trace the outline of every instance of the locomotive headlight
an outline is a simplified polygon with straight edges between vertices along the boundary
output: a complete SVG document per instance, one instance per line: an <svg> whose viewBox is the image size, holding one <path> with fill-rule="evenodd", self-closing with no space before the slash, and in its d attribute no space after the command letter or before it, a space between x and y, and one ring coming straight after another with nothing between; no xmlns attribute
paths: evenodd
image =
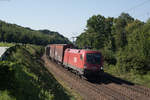
<svg viewBox="0 0 150 100"><path fill-rule="evenodd" d="M102 65L100 69L103 70L103 66Z"/></svg>

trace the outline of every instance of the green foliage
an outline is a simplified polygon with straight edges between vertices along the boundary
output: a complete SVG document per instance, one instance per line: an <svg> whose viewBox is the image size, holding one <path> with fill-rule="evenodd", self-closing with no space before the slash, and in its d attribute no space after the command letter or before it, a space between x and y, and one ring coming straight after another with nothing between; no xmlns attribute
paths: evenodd
<svg viewBox="0 0 150 100"><path fill-rule="evenodd" d="M115 49L118 50L121 48L124 48L127 44L128 40L127 42L127 33L125 29L126 26L134 21L134 19L130 16L128 15L130 14L122 13L119 17L114 20L114 25L112 27L112 32L113 36L115 39Z"/></svg>
<svg viewBox="0 0 150 100"><path fill-rule="evenodd" d="M7 61L2 61L4 62L0 62L0 90L6 89L7 87L7 89L14 88L14 83L13 85L14 81L14 74L13 63L11 63Z"/></svg>
<svg viewBox="0 0 150 100"><path fill-rule="evenodd" d="M76 43L80 48L91 47L95 49L100 49L104 47L105 42L107 43L109 38L110 38L111 27L113 23L112 24L113 18L111 18L105 19L105 17L100 15L95 15L91 17L87 20L87 26L86 26L87 28L84 33L83 33L77 38Z"/></svg>
<svg viewBox="0 0 150 100"><path fill-rule="evenodd" d="M0 100L17 100L15 98L11 96L9 92L6 90L4 91L0 91Z"/></svg>
<svg viewBox="0 0 150 100"><path fill-rule="evenodd" d="M55 79L47 70L43 65L43 63L40 58L43 53L43 50L44 48L40 46L30 45L16 45L7 50L4 56L5 61L0 62L0 90L3 94L4 95L0 95L0 98L9 97L13 99L13 98L17 100L68 100L72 98L70 95L68 95L64 89ZM9 91L5 93L5 90Z"/></svg>
<svg viewBox="0 0 150 100"><path fill-rule="evenodd" d="M15 45L15 43L12 43L0 42L0 47L11 47Z"/></svg>
<svg viewBox="0 0 150 100"><path fill-rule="evenodd" d="M117 18L112 18L110 17L106 18L103 16L99 15L95 15L91 17L87 20L87 29L77 38L76 43L80 48L84 48L84 46L89 47L93 48L91 49L96 49L101 51L104 57L105 66L109 69L116 70L115 72L118 73L124 73L130 72L138 74L147 74L150 70L150 19L145 23L141 21L136 19L136 20L128 14L127 13L123 13Z"/></svg>
<svg viewBox="0 0 150 100"><path fill-rule="evenodd" d="M15 24L10 24L0 20L0 41L5 42L11 42L20 43L27 44L27 43L31 44L46 45L50 43L61 43L59 44L66 43L70 43L70 41L68 39L61 35L57 32L55 32L47 30L33 30L29 28L22 27Z"/></svg>
<svg viewBox="0 0 150 100"><path fill-rule="evenodd" d="M90 18L89 19L87 22L87 30L90 32L98 32L99 33L104 31L104 23L105 19L104 16L98 15L97 16L95 15Z"/></svg>
<svg viewBox="0 0 150 100"><path fill-rule="evenodd" d="M116 65L117 66L119 67L121 72L123 73L130 72L131 71L135 73L142 74L146 73L147 69L147 65L148 66L146 61L147 60L143 58L137 54L132 53L130 52L124 51L120 51L117 56L117 61L118 61Z"/></svg>
<svg viewBox="0 0 150 100"><path fill-rule="evenodd" d="M109 65L107 66L112 65L116 65L117 61L115 57L115 56L114 52L106 47L107 48L103 48L105 49L100 51L102 52L104 59L105 63L107 63Z"/></svg>

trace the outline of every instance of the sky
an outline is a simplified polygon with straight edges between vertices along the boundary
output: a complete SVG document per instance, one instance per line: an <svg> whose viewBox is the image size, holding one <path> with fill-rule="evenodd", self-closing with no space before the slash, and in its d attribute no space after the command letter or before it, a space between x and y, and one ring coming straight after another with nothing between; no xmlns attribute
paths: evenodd
<svg viewBox="0 0 150 100"><path fill-rule="evenodd" d="M146 21L150 16L150 0L0 0L0 20L2 20L11 23L20 25L24 27L29 27L36 30L43 29L47 29L52 31L56 31L68 38L71 39L71 37L77 36L81 34L84 30L86 27L86 23L89 18L93 15L98 15L98 14L102 15L106 17L116 17L120 15L123 12L129 13L131 16L142 21Z"/></svg>

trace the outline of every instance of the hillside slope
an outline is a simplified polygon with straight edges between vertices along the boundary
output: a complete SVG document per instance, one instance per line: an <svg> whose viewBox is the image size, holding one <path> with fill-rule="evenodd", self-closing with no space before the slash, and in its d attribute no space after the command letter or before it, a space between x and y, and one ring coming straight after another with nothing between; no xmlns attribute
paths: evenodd
<svg viewBox="0 0 150 100"><path fill-rule="evenodd" d="M0 20L0 41L4 42L8 42L23 43L36 44L41 45L45 45L51 43L70 43L70 41L65 37L57 32L55 32L47 30L35 30L25 27L20 26L15 24L11 24Z"/></svg>
<svg viewBox="0 0 150 100"><path fill-rule="evenodd" d="M0 61L0 100L69 100L74 98L54 79L54 78L45 68L43 65L43 63L40 58L42 54L43 48L39 46L24 45L24 46L17 45L13 47L12 47L5 52L5 57L3 57L3 61Z"/></svg>

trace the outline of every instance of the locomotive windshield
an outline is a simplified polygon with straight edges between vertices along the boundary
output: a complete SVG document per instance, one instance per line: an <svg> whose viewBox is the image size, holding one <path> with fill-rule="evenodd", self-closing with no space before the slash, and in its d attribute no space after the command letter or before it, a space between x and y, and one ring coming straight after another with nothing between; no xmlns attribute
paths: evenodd
<svg viewBox="0 0 150 100"><path fill-rule="evenodd" d="M99 53L87 53L86 56L86 62L90 64L100 64L101 62L101 54Z"/></svg>

